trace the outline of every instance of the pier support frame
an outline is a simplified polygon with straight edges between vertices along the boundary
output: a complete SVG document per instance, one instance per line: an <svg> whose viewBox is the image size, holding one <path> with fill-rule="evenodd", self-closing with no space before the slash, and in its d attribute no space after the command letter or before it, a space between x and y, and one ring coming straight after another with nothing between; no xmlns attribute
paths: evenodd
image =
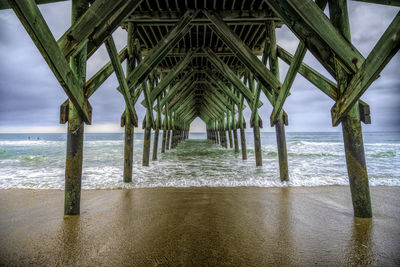
<svg viewBox="0 0 400 267"><path fill-rule="evenodd" d="M354 214L355 217L368 218L372 218L372 212L368 176L366 166L361 124L359 112L358 100L348 113L342 120L342 128L348 173L350 185ZM329 7L331 20L333 24L350 43L351 41L350 29L348 17L347 2L346 0L329 0ZM339 93L340 96L345 92L350 78L343 68L338 64L336 64L336 71Z"/></svg>
<svg viewBox="0 0 400 267"><path fill-rule="evenodd" d="M239 122L240 132L241 144L242 158L243 160L247 160L247 151L245 133L245 121L243 115L243 111L244 99L243 95L240 95L240 105L238 110L239 114Z"/></svg>
<svg viewBox="0 0 400 267"><path fill-rule="evenodd" d="M161 100L159 96L157 99L157 114L155 126L154 138L153 151L153 155L152 160L157 160L158 146L159 137L159 133L161 126L161 109L160 102ZM157 77L155 77L156 83L157 85Z"/></svg>
<svg viewBox="0 0 400 267"><path fill-rule="evenodd" d="M281 181L289 181L288 161L287 156L286 138L285 135L285 126L284 119L283 115L280 115L280 118L276 121L275 122L275 128L277 143L278 155L280 171L280 177Z"/></svg>
<svg viewBox="0 0 400 267"><path fill-rule="evenodd" d="M232 103L232 127L233 137L234 147L235 153L239 153L238 135L237 131L237 127L235 115L235 105L236 104Z"/></svg>
<svg viewBox="0 0 400 267"><path fill-rule="evenodd" d="M259 118L257 114L256 116L253 123L254 144L255 154L256 166L262 166L262 157L261 142L260 135Z"/></svg>
<svg viewBox="0 0 400 267"><path fill-rule="evenodd" d="M124 164L123 181L126 183L132 182L133 153L134 133L134 123L130 115L126 116L126 114L130 114L129 108L126 106L123 121L123 125L120 125L125 127L124 144ZM132 72L135 67L136 60L135 45L134 41L136 37L136 28L132 23L128 23L128 29L127 27L128 37L128 42L127 47L128 53L126 69L127 76Z"/></svg>
<svg viewBox="0 0 400 267"><path fill-rule="evenodd" d="M227 127L229 142L229 147L232 148L233 148L233 142L231 128L232 128L231 126L230 115L228 110L227 123Z"/></svg>
<svg viewBox="0 0 400 267"><path fill-rule="evenodd" d="M164 117L164 122L162 126L163 126L162 129L163 127L162 142L161 153L165 153L166 147L167 133L166 124L165 126L166 122L165 118Z"/></svg>
<svg viewBox="0 0 400 267"><path fill-rule="evenodd" d="M158 145L159 135L159 128L157 124L154 132L154 136L153 151L152 160L157 160Z"/></svg>
<svg viewBox="0 0 400 267"><path fill-rule="evenodd" d="M125 129L124 144L124 164L123 181L126 183L132 182L132 174L133 158L133 154L134 132L134 126L132 121L131 120L131 116L125 116L124 120L125 120L124 124ZM125 114L129 114L129 111L127 107L125 110Z"/></svg>
<svg viewBox="0 0 400 267"><path fill-rule="evenodd" d="M287 118L284 117L283 110L277 120L273 122L275 125L275 130L276 134L278 155L280 172L280 177L281 181L288 181L289 179L288 165L287 152L286 140L285 135L285 123L287 126ZM277 53L277 49L275 27L275 22L271 22L267 24L268 35L269 37L270 50L270 54L269 61L271 71L275 76L279 81L279 67Z"/></svg>
<svg viewBox="0 0 400 267"><path fill-rule="evenodd" d="M81 184L82 176L83 149L84 129L84 122L71 100L69 100L68 119L67 143L65 176L65 190L64 215L80 215L80 210ZM70 65L78 80L85 84L86 78L87 45L84 45L79 52L70 59ZM71 18L72 24L74 23L85 13L89 6L89 0L72 0L72 13Z"/></svg>
<svg viewBox="0 0 400 267"><path fill-rule="evenodd" d="M260 129L260 124L257 105L254 105L253 108L252 113L254 113L252 117L254 118L252 122L250 123L253 128L254 142L254 147L256 166L262 166L262 152L261 148ZM247 78L250 90L255 96L256 92L254 77L251 73L248 73Z"/></svg>
<svg viewBox="0 0 400 267"><path fill-rule="evenodd" d="M166 146L166 150L169 150L170 149L171 135L171 130L169 129L168 128L167 133Z"/></svg>
<svg viewBox="0 0 400 267"><path fill-rule="evenodd" d="M150 151L151 139L151 121L150 116L148 111L146 111L145 120L146 121L145 126L144 136L143 151L142 166L149 166Z"/></svg>

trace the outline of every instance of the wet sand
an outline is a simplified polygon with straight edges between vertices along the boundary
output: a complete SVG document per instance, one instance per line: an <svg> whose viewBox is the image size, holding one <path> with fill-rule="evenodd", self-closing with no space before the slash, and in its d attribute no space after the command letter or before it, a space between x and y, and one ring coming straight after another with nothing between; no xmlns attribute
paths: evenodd
<svg viewBox="0 0 400 267"><path fill-rule="evenodd" d="M268 265L297 266L319 265L326 266L369 266L400 266L400 187L371 187L374 219L354 219L352 210L349 187L340 186L329 187L295 188L169 188L122 190L94 190L82 192L81 216L63 217L63 192L56 190L0 190L0 265L58 265L155 266L159 265L210 266L264 266Z"/></svg>

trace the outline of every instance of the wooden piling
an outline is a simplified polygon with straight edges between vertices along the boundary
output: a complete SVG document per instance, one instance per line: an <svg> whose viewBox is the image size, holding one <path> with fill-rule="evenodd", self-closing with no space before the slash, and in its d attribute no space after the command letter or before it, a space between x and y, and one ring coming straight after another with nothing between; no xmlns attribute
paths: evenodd
<svg viewBox="0 0 400 267"><path fill-rule="evenodd" d="M165 128L163 128L162 141L161 153L165 153L166 147L167 131Z"/></svg>
<svg viewBox="0 0 400 267"><path fill-rule="evenodd" d="M127 115L129 116L125 116L125 123L124 150L124 164L123 181L126 183L132 182L132 176L133 154L134 132L134 126L131 120L131 116ZM129 114L129 111L127 107L125 110L125 114Z"/></svg>
<svg viewBox="0 0 400 267"><path fill-rule="evenodd" d="M289 179L288 164L287 155L287 151L285 134L285 130L284 125L283 116L281 115L279 120L275 122L275 128L277 141L278 155L280 171L280 177L281 181L288 181Z"/></svg>
<svg viewBox="0 0 400 267"><path fill-rule="evenodd" d="M254 144L255 153L256 165L257 166L262 166L262 154L261 145L260 134L260 130L258 116L257 114L256 116L253 123Z"/></svg>
<svg viewBox="0 0 400 267"><path fill-rule="evenodd" d="M280 172L280 177L281 181L289 181L288 167L287 150L286 146L285 129L284 127L286 118L283 117L283 111L281 111L278 120L274 122L275 124L275 130L276 134L278 155ZM275 22L271 22L267 24L267 28L269 36L270 46L270 54L269 61L271 71L275 76L279 81L280 76L279 73L279 67L277 55L277 49L275 29Z"/></svg>
<svg viewBox="0 0 400 267"><path fill-rule="evenodd" d="M146 115L145 120L146 120L145 127L144 136L143 149L142 166L149 166L150 151L151 135L151 121L150 116L148 111L146 111Z"/></svg>
<svg viewBox="0 0 400 267"><path fill-rule="evenodd" d="M65 177L65 190L64 213L66 215L80 215L80 210L81 185L82 173L83 149L84 129L84 123L77 110L71 100L69 100L68 119L67 142ZM86 69L87 49L87 45L84 45L79 52L70 59L70 65L77 78L83 83L86 81ZM76 22L85 12L89 6L89 0L72 0L72 11L71 18L72 24Z"/></svg>
<svg viewBox="0 0 400 267"><path fill-rule="evenodd" d="M234 147L235 153L237 153L239 152L238 135L237 130L236 119L234 113L235 109L235 105L233 102L232 107L232 127L233 135Z"/></svg>
<svg viewBox="0 0 400 267"><path fill-rule="evenodd" d="M171 132L171 142L170 149L174 149L175 148L176 136L176 131L174 128Z"/></svg>
<svg viewBox="0 0 400 267"><path fill-rule="evenodd" d="M243 104L244 98L242 94L240 97L240 99L239 114L239 120L240 134L241 142L242 158L243 160L247 160L247 151L245 135L245 121L243 115Z"/></svg>
<svg viewBox="0 0 400 267"><path fill-rule="evenodd" d="M372 218L372 212L369 185L368 176L366 166L361 124L359 112L359 105L357 101L347 115L342 121L342 128L344 143L346 158L347 169L349 178L354 214L355 217L368 218ZM350 29L348 17L347 2L346 0L340 0L334 1L330 0L329 3L330 15L332 22L335 26L349 42L351 42ZM343 68L343 67L336 63L336 71L339 91L338 94L343 94L349 82L350 78Z"/></svg>
<svg viewBox="0 0 400 267"><path fill-rule="evenodd" d="M125 108L124 125L125 129L124 142L124 162L123 181L126 183L132 182L132 177L133 155L134 131L134 123L132 120L132 116L126 114L131 114L128 107ZM128 53L126 69L127 76L132 72L135 67L136 57L134 41L136 33L136 29L133 23L129 22L127 31L128 33L128 42L127 47Z"/></svg>
<svg viewBox="0 0 400 267"><path fill-rule="evenodd" d="M254 142L254 150L255 154L256 166L262 166L262 152L261 148L260 131L259 122L258 109L256 105L255 104L252 111L254 119L252 122ZM250 72L247 76L247 79L249 86L250 91L254 94L256 93L255 82L254 77Z"/></svg>
<svg viewBox="0 0 400 267"><path fill-rule="evenodd" d="M160 126L161 128L161 110L160 101L160 97L158 97L157 100L157 114L155 126L154 140L153 147L153 155L152 160L157 160L158 145ZM157 79L155 76L156 82L157 85Z"/></svg>
<svg viewBox="0 0 400 267"><path fill-rule="evenodd" d="M156 125L156 128L154 132L154 136L153 149L153 153L152 160L157 160L158 143L159 135L159 129Z"/></svg>
<svg viewBox="0 0 400 267"><path fill-rule="evenodd" d="M229 111L226 113L228 114L227 117L227 129L228 133L229 145L230 148L233 148L233 142L231 128L231 123Z"/></svg>
<svg viewBox="0 0 400 267"><path fill-rule="evenodd" d="M169 150L170 149L171 135L171 130L169 129L168 128L167 133L166 146L166 150Z"/></svg>

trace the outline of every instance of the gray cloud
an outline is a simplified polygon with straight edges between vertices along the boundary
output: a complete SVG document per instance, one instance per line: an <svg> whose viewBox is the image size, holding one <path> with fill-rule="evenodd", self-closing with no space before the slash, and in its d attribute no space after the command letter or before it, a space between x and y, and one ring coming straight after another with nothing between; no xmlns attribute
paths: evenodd
<svg viewBox="0 0 400 267"><path fill-rule="evenodd" d="M19 126L56 126L58 122L60 104L66 99L66 95L21 24L11 10L1 10L0 15L0 127ZM341 127L331 128L330 108L335 103L302 77L298 75L293 85L291 93L286 102L284 108L289 115L289 131L339 131ZM400 80L399 76L400 58L398 53L388 65L379 78L362 97L371 107L373 125L362 126L368 131L387 130L400 130L400 104ZM399 9L385 6L359 3L349 1L349 9L353 43L365 57L370 52ZM124 102L122 96L115 90L118 84L114 73L90 99L93 109L93 124L112 123L119 123L120 116L124 109ZM68 28L70 24L70 14L71 2L58 3L39 6L43 15L57 40ZM87 71L88 77L92 76L105 64L110 60L103 45L89 60ZM288 28L284 26L277 31L278 44L294 54L298 41ZM265 104L260 109L259 113L264 122L264 131L273 131L269 126L269 118L272 108L265 96L261 96L261 101ZM307 53L304 61L330 79L331 77L311 54ZM119 51L126 43L126 32L119 28L113 35ZM280 77L283 82L288 67L285 63L280 62ZM142 96L136 106L141 121L146 112L140 104ZM250 116L250 111L247 107L245 114L247 121ZM199 119L194 124L200 125Z"/></svg>

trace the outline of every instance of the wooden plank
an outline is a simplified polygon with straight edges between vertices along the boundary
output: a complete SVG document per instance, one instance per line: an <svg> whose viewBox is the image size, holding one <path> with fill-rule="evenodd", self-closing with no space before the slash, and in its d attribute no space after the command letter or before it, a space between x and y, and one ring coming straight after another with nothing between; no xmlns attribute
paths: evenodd
<svg viewBox="0 0 400 267"><path fill-rule="evenodd" d="M250 23L270 21L273 20L279 21L281 19L279 17L275 16L271 10L221 10L217 13L224 21L229 22ZM126 22L133 22L139 24L150 23L151 26L154 23L166 25L167 24L175 23L181 18L182 12L178 11L134 11L126 20ZM208 19L203 16L199 16L192 22L197 25L203 25L207 23L210 23Z"/></svg>
<svg viewBox="0 0 400 267"><path fill-rule="evenodd" d="M103 29L105 26L108 30L107 35L102 35L103 39L101 40L96 39L98 47L104 41L106 37L114 31L119 25L143 0L117 0L113 1L103 0L96 0L85 13L84 15L79 18L77 22L70 27L57 42L60 47L63 54L67 58L77 50L82 44L86 43L88 39L93 41L95 35L99 29ZM88 52L92 49L90 44L88 46ZM124 16L119 16L122 12ZM113 28L108 27L112 24ZM130 12L126 13L127 9Z"/></svg>
<svg viewBox="0 0 400 267"><path fill-rule="evenodd" d="M74 105L82 119L89 125L91 122L91 107L84 95L83 86L77 79L64 57L44 19L36 4L33 0L9 0L9 4L13 9L16 14L45 60L67 95Z"/></svg>
<svg viewBox="0 0 400 267"><path fill-rule="evenodd" d="M210 27L224 42L227 46L231 48L232 50L241 61L256 77L259 82L263 84L265 88L270 88L277 91L281 88L281 84L271 72L260 61L251 51L249 47L244 43L218 15L217 13L210 11L204 11L206 15L210 20L214 24Z"/></svg>
<svg viewBox="0 0 400 267"><path fill-rule="evenodd" d="M192 48L184 47L175 47L168 53L167 57L182 57L186 56L189 52L191 52ZM229 47L218 47L218 49L214 52L219 56L236 56ZM254 55L259 56L257 55L262 55L263 47L261 46L257 46L251 49L251 50ZM152 53L152 49L146 48L142 48L141 51L144 56L146 56ZM205 57L208 55L201 50L198 50L195 55L195 57Z"/></svg>
<svg viewBox="0 0 400 267"><path fill-rule="evenodd" d="M367 58L367 59L356 74L352 78L343 94L333 107L331 108L333 126L335 126L339 124L341 120L349 111L362 94L366 91L373 81L377 78L379 74L395 54L396 54L400 47L400 13L399 11L390 25L379 40Z"/></svg>
<svg viewBox="0 0 400 267"><path fill-rule="evenodd" d="M107 50L113 67L118 81L121 87L123 88L122 92L128 110L129 110L132 120L133 124L136 125L138 121L138 119L134 106L133 100L128 86L125 77L117 51L114 41L111 35L110 36L106 41L106 48Z"/></svg>

